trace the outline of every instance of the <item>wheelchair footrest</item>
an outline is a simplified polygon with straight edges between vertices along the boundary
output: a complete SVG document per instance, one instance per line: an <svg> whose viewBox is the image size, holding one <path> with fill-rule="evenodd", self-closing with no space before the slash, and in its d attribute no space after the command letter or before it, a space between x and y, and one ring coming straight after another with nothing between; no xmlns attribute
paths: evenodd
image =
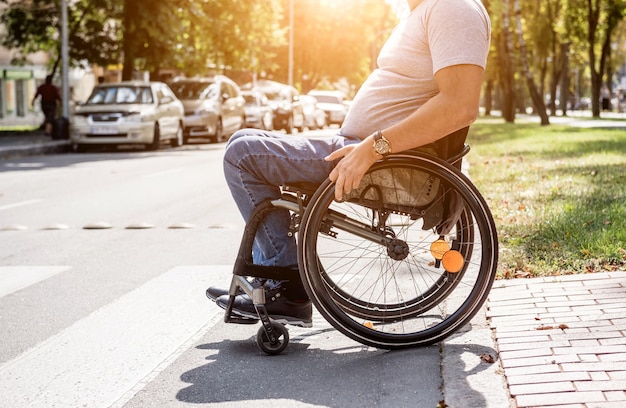
<svg viewBox="0 0 626 408"><path fill-rule="evenodd" d="M233 315L229 315L231 316L226 316L225 321L226 323L243 324L248 324L250 325L255 324L259 322L259 319L255 319L241 316Z"/></svg>

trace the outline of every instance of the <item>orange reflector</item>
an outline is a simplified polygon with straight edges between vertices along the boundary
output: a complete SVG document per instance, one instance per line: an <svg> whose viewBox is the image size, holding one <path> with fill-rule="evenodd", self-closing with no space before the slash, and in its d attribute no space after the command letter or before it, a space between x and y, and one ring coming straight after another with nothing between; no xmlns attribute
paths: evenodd
<svg viewBox="0 0 626 408"><path fill-rule="evenodd" d="M364 322L363 325L364 326L370 329L374 329L374 326L372 322L366 321L368 322Z"/></svg>
<svg viewBox="0 0 626 408"><path fill-rule="evenodd" d="M439 239L431 244L430 251L432 255L435 259L440 260L443 258L444 254L450 250L450 246L449 245L445 240L441 239Z"/></svg>
<svg viewBox="0 0 626 408"><path fill-rule="evenodd" d="M452 273L456 273L460 271L463 267L464 263L464 259L462 254L455 250L451 250L446 252L443 256L441 260L443 266L446 271Z"/></svg>

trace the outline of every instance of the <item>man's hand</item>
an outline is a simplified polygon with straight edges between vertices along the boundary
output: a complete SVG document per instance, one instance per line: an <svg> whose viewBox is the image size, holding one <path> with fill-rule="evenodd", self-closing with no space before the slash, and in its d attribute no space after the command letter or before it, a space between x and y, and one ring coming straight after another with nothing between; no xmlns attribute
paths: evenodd
<svg viewBox="0 0 626 408"><path fill-rule="evenodd" d="M343 201L343 195L348 193L358 187L364 174L380 157L373 149L373 140L371 136L362 141L358 144L348 145L336 150L325 158L326 161L333 161L341 159L329 175L329 179L335 183L335 199L339 201Z"/></svg>

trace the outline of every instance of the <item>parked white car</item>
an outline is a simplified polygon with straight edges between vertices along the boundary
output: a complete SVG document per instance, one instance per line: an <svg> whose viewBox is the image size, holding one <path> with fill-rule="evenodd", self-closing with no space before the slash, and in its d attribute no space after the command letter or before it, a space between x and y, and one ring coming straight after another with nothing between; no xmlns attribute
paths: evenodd
<svg viewBox="0 0 626 408"><path fill-rule="evenodd" d="M333 91L313 90L308 93L308 95L313 96L317 99L318 105L326 114L326 120L328 125L335 124L341 126L346 116L348 108L346 103L345 103L343 94L338 91Z"/></svg>
<svg viewBox="0 0 626 408"><path fill-rule="evenodd" d="M315 97L308 95L301 95L300 100L302 104L305 120L305 125L308 129L312 130L321 129L326 127L326 113L320 108L317 100Z"/></svg>
<svg viewBox="0 0 626 408"><path fill-rule="evenodd" d="M141 144L152 150L158 150L161 140L169 140L172 146L179 146L183 144L183 125L184 111L183 106L166 84L159 82L126 81L128 82L101 84L96 86L87 101L76 108L70 122L70 138L77 150L89 145L106 145Z"/></svg>

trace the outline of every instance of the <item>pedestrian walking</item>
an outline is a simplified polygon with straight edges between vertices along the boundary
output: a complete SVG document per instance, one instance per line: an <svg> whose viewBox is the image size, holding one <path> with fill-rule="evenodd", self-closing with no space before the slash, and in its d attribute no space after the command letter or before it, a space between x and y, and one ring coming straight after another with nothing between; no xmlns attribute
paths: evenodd
<svg viewBox="0 0 626 408"><path fill-rule="evenodd" d="M56 117L58 103L59 105L61 101L61 98L59 90L52 82L52 75L48 75L45 80L45 83L38 87L32 101L32 105L34 108L36 98L41 97L41 109L45 116L44 129L46 135L51 137L54 126L54 122Z"/></svg>

